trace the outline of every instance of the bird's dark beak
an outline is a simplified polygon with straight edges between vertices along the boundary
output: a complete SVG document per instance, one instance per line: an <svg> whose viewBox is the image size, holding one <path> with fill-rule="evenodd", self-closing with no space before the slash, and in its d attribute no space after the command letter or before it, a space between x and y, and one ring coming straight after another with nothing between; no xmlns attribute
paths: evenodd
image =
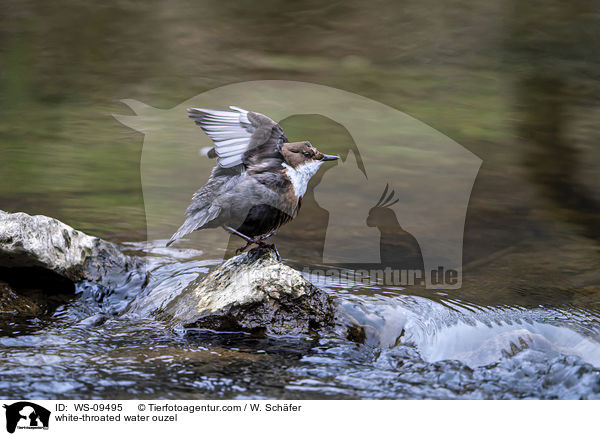
<svg viewBox="0 0 600 436"><path fill-rule="evenodd" d="M321 161L330 161L339 159L339 156L331 155L324 155L321 159Z"/></svg>

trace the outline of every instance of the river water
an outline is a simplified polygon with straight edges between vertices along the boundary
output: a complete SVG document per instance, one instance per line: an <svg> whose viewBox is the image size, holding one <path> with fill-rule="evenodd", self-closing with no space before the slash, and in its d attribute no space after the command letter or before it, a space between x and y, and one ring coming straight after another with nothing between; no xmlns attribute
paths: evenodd
<svg viewBox="0 0 600 436"><path fill-rule="evenodd" d="M255 337L240 333L170 330L143 311L127 310L142 288L134 281L114 291L83 283L77 285L73 295L47 305L44 315L17 318L3 313L0 324L0 389L9 398L600 398L599 144L600 89L597 8L592 2L437 2L343 2L330 5L269 1L266 14L246 4L205 1L145 2L143 7L116 0L86 8L68 0L46 6L27 1L0 0L0 175L0 209L53 216L78 229L118 243L131 254L143 256L154 280L170 280L175 290L218 265L239 242L198 236L166 250L163 242L181 222L187 200L206 179L211 164L197 154L201 134L179 145L180 136L143 134L117 121L111 114L135 115L120 99L133 99L169 114L195 96L228 84L269 79L303 82L340 89L384 104L414 119L399 149L380 143L362 144L352 128L304 111L281 122L292 140L308 139L325 153L342 155L342 162L321 169L310 185L300 215L274 238L285 261L334 298L335 302L367 328L362 345L328 332L316 337ZM320 268L343 271L355 266L327 261L327 232L335 211L344 210L349 218L366 208L360 227L348 229L339 252L354 260L366 252L364 234L383 238L386 226L368 225L370 211L392 174L400 201L393 209L399 222L416 221L410 232L422 241L425 199L413 181L417 165L402 168L397 162L459 163L429 150L431 133L455 142L481 161L468 200L461 243L462 285L456 288L337 281L314 272ZM360 171L357 156L362 156L372 190L354 184L343 168ZM159 188L148 189L148 171L161 177ZM454 177L443 182L448 192L457 187Z"/></svg>

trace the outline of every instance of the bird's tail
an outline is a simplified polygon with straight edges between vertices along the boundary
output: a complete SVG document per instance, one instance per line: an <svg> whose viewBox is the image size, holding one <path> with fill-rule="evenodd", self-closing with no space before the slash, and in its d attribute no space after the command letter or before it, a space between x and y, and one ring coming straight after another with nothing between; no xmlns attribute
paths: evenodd
<svg viewBox="0 0 600 436"><path fill-rule="evenodd" d="M194 211L193 213L189 215L184 223L170 239L166 245L167 247L174 243L175 241L192 232L203 227L208 223L213 220L219 215L221 208L217 206L212 205L204 209Z"/></svg>
<svg viewBox="0 0 600 436"><path fill-rule="evenodd" d="M201 155L206 156L209 158L213 159L217 157L217 155L214 147L205 147L200 150Z"/></svg>

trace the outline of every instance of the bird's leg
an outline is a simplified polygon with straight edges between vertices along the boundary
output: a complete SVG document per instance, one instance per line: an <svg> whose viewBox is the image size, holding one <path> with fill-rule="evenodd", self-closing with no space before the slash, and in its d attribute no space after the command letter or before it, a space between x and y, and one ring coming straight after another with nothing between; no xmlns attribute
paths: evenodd
<svg viewBox="0 0 600 436"><path fill-rule="evenodd" d="M223 228L227 231L240 237L246 241L246 244L242 247L236 250L236 255L244 251L249 246L253 244L259 244L260 240L249 237L238 231L228 226L223 226Z"/></svg>
<svg viewBox="0 0 600 436"><path fill-rule="evenodd" d="M276 229L264 235L262 235L258 238L259 240L258 244L259 246L268 248L272 249L275 253L277 260L281 261L281 257L279 252L274 243L268 243L262 242L266 239L276 234L278 229Z"/></svg>
<svg viewBox="0 0 600 436"><path fill-rule="evenodd" d="M258 239L261 241L267 239L272 236L276 234L278 230L279 229L276 229L264 235L261 235Z"/></svg>
<svg viewBox="0 0 600 436"><path fill-rule="evenodd" d="M265 235L262 235L257 238L252 238L228 226L222 226L225 230L240 237L246 241L246 244L242 247L236 250L236 255L242 252L252 244L256 244L260 246L272 249L276 253L276 257L280 262L281 257L275 245L276 244L272 244L263 242L263 240L268 238L276 233L277 229Z"/></svg>
<svg viewBox="0 0 600 436"><path fill-rule="evenodd" d="M250 243L255 243L256 240L247 236L240 232L228 226L223 226L223 228L227 231L240 237Z"/></svg>

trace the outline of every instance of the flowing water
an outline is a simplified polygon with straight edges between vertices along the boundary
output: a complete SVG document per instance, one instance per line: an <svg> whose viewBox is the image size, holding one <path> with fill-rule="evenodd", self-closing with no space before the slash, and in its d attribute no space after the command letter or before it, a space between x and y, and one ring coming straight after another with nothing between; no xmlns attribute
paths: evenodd
<svg viewBox="0 0 600 436"><path fill-rule="evenodd" d="M47 5L26 1L0 0L0 209L53 216L80 230L120 243L129 253L144 257L153 280L164 283L164 292L174 292L222 261L226 249L192 239L167 250L162 239L181 223L185 202L209 174L198 156L163 180L164 197L178 196L166 222L154 218L140 165L147 147L143 135L119 123L111 114L133 115L120 99L135 99L159 109L171 109L202 92L231 83L267 79L304 81L341 89L387 104L450 138L483 160L470 196L465 222L462 254L463 280L460 290L336 281L315 272L324 262L325 231L333 206L321 198L319 189L328 187L351 212L367 200L345 177L334 177L336 166L323 167L313 180L299 216L275 238L284 259L327 293L366 329L366 339L362 345L329 332L313 337L255 337L247 334L171 329L151 318L152 302L143 300L141 284L135 280L108 291L86 283L61 285L60 299L29 290L42 304L43 312L18 318L8 312L0 315L0 389L9 398L600 398L599 150L600 80L599 28L595 2L440 2L348 2L329 4L268 1L260 11L247 2L148 1L141 5L115 0L91 7L67 0ZM290 139L308 139L326 153L342 155L340 166L356 159L358 146L346 127L319 115L300 115L281 121ZM369 174L389 173L399 150L370 143ZM164 147L152 162L170 166L181 149ZM360 230L347 236L346 253L361 253ZM416 212L401 204L395 208L397 218ZM415 158L414 150L405 148L406 159ZM352 265L328 266L343 272ZM377 202L371 197L366 211Z"/></svg>

